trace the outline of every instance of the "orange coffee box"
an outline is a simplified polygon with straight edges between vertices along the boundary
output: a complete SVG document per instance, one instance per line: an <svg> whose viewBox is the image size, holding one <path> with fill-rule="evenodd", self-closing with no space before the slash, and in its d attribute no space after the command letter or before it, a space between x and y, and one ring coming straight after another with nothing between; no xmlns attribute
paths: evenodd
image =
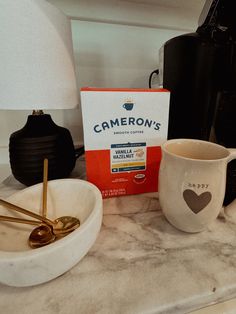
<svg viewBox="0 0 236 314"><path fill-rule="evenodd" d="M169 104L170 92L164 89L123 89L81 88L81 101L83 122L87 180L96 185L101 191L104 198L109 197L158 191L158 174L161 157L161 150L160 146L167 138L168 126Z"/></svg>

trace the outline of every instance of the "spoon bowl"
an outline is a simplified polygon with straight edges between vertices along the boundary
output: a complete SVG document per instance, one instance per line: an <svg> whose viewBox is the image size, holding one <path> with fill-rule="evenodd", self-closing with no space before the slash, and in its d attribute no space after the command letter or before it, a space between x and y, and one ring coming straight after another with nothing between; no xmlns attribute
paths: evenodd
<svg viewBox="0 0 236 314"><path fill-rule="evenodd" d="M54 220L55 226L53 227L53 231L55 235L64 234L68 234L66 233L71 232L76 229L80 226L80 220L75 217L69 216L63 216Z"/></svg>
<svg viewBox="0 0 236 314"><path fill-rule="evenodd" d="M38 248L49 244L55 241L56 240L56 236L53 232L52 228L50 226L46 225L40 225L31 232L28 240L29 246L32 248Z"/></svg>
<svg viewBox="0 0 236 314"><path fill-rule="evenodd" d="M72 216L76 218L80 221L80 227L76 229L68 234L56 235L58 239L49 245L33 249L28 246L28 238L35 226L11 222L1 222L1 234L5 234L0 239L0 283L16 287L31 286L46 282L55 278L63 274L79 262L90 249L97 237L101 227L102 217L102 199L100 191L92 183L77 179L61 179L48 181L48 195L47 204L48 208L47 215L50 220L55 221L57 217ZM7 201L11 202L38 214L42 212L42 183L29 187L10 196ZM13 216L17 218L23 218L22 214L8 209L4 206L0 206L0 215Z"/></svg>

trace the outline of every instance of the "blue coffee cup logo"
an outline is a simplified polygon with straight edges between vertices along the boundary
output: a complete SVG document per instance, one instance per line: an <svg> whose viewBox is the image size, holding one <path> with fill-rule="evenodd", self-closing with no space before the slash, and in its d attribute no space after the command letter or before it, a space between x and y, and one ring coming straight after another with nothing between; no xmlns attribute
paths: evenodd
<svg viewBox="0 0 236 314"><path fill-rule="evenodd" d="M125 108L127 110L132 110L134 105L133 103L129 102L123 104L123 108Z"/></svg>

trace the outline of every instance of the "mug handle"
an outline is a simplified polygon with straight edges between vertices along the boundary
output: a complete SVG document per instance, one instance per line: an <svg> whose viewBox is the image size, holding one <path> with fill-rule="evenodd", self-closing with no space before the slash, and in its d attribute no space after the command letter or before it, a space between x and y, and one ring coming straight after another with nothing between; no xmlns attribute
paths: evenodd
<svg viewBox="0 0 236 314"><path fill-rule="evenodd" d="M224 207L223 208L224 213L225 215L230 217L236 219L236 197L231 203ZM228 149L228 150L230 154L228 157L227 162L228 163L233 160L236 159L236 149L232 148L230 149Z"/></svg>

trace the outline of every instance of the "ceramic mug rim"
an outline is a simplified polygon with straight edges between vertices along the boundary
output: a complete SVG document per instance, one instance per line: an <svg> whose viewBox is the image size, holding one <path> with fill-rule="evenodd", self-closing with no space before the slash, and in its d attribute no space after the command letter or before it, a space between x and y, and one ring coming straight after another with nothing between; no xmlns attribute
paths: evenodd
<svg viewBox="0 0 236 314"><path fill-rule="evenodd" d="M223 160L227 160L230 154L230 152L228 149L221 145L213 142L209 142L204 140L192 139L183 138L180 138L176 139L172 139L168 140L161 145L161 149L167 154L176 158L181 159L192 161L207 162L217 162ZM176 144L180 144L178 145L185 144L186 143L193 143L193 145L204 145L210 147L215 148L215 151L221 152L221 157L209 158L193 158L189 157L173 152L169 151L168 147L171 145Z"/></svg>

